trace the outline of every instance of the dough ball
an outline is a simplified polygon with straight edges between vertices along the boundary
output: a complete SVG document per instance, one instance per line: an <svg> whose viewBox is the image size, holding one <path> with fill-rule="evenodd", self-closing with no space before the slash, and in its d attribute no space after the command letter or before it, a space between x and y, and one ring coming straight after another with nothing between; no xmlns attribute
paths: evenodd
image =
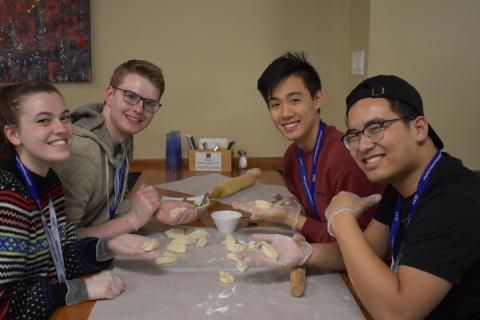
<svg viewBox="0 0 480 320"><path fill-rule="evenodd" d="M255 200L255 206L258 208L263 209L267 209L272 208L273 205L272 202L263 200Z"/></svg>
<svg viewBox="0 0 480 320"><path fill-rule="evenodd" d="M275 250L273 246L272 246L268 243L264 241L261 241L261 249L263 253L265 256L274 260L277 260L279 256L277 251Z"/></svg>
<svg viewBox="0 0 480 320"><path fill-rule="evenodd" d="M173 262L177 260L178 258L177 256L169 252L165 252L164 254L156 258L155 263L159 265L172 263Z"/></svg>
<svg viewBox="0 0 480 320"><path fill-rule="evenodd" d="M173 239L167 246L167 250L178 253L185 253L186 251L186 244L182 241L181 240Z"/></svg>
<svg viewBox="0 0 480 320"><path fill-rule="evenodd" d="M196 240L188 235L180 235L178 236L172 240L173 242L173 240L179 243L184 243L182 244L188 245L192 244L196 242Z"/></svg>
<svg viewBox="0 0 480 320"><path fill-rule="evenodd" d="M188 208L182 207L179 207L172 209L169 213L170 216L172 217L176 217L181 213L187 209Z"/></svg>
<svg viewBox="0 0 480 320"><path fill-rule="evenodd" d="M166 234L168 238L172 238L173 239L182 236L184 236L184 229L182 228L172 228L166 231L165 230L165 235Z"/></svg>
<svg viewBox="0 0 480 320"><path fill-rule="evenodd" d="M209 237L209 233L207 231L200 229L196 229L196 230L190 233L189 236L194 239L196 240L203 237Z"/></svg>
<svg viewBox="0 0 480 320"><path fill-rule="evenodd" d="M219 282L220 282L224 284L232 284L234 281L234 277L231 273L224 271L220 270L219 273L219 277L218 275Z"/></svg>
<svg viewBox="0 0 480 320"><path fill-rule="evenodd" d="M245 246L238 243L237 242L235 238L232 234L227 234L225 241L223 242L229 252L233 252L235 253L241 251L245 249Z"/></svg>
<svg viewBox="0 0 480 320"><path fill-rule="evenodd" d="M235 253L231 252L227 254L227 259L234 261L236 264L237 271L244 272L248 269L248 264L244 261L240 260L236 255Z"/></svg>
<svg viewBox="0 0 480 320"><path fill-rule="evenodd" d="M197 239L197 240L196 246L198 247L202 247L206 245L208 241L207 242L207 237L201 237Z"/></svg>
<svg viewBox="0 0 480 320"><path fill-rule="evenodd" d="M143 249L148 252L152 251L160 247L160 243L159 239L150 238L152 239L148 239L143 245Z"/></svg>
<svg viewBox="0 0 480 320"><path fill-rule="evenodd" d="M248 243L247 248L250 249L260 249L261 245L261 243L257 241L253 240L250 240Z"/></svg>

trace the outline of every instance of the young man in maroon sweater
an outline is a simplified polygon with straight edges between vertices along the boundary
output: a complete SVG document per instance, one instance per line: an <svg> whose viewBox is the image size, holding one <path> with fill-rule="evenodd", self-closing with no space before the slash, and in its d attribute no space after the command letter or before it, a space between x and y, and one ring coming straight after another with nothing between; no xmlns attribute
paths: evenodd
<svg viewBox="0 0 480 320"><path fill-rule="evenodd" d="M343 133L321 120L320 109L324 100L320 77L312 65L307 62L303 54L288 53L273 61L262 74L258 81L258 89L266 102L273 122L282 135L292 143L285 152L283 174L286 186L302 205L283 205L285 201L280 199L272 209L258 209L251 203L233 203L234 207L250 213L252 219L259 219L283 223L299 231L311 242L330 242L336 240L327 233L327 223L324 212L332 197L341 191L348 191L363 196L383 192L384 185L371 183L355 163L341 141ZM364 214L359 223L363 229L367 226L376 208L376 206Z"/></svg>

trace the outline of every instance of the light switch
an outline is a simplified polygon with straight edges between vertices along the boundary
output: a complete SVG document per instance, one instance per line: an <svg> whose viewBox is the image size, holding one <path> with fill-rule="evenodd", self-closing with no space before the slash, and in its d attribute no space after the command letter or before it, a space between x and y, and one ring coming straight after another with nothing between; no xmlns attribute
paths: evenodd
<svg viewBox="0 0 480 320"><path fill-rule="evenodd" d="M365 52L362 50L363 51L358 51L352 52L352 56L351 71L352 75L363 75L364 73L364 56Z"/></svg>

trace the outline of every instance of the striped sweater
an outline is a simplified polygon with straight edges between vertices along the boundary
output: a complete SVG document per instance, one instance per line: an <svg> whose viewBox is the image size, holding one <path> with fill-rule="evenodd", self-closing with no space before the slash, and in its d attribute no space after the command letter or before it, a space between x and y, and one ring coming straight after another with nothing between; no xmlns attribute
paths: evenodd
<svg viewBox="0 0 480 320"><path fill-rule="evenodd" d="M76 240L74 228L66 219L64 197L62 186L58 177L53 170L49 170L47 176L43 177L31 173L39 194L42 210L38 209L15 165L15 161L13 157L0 162L0 315L0 319L47 319L57 306L65 305L66 285L58 283L55 266L50 254L48 242L41 218L42 213L50 225L48 205L50 197L56 212L67 278L73 279L85 274L101 271L107 267L111 261L97 262L95 258L97 238L86 238L80 241Z"/></svg>

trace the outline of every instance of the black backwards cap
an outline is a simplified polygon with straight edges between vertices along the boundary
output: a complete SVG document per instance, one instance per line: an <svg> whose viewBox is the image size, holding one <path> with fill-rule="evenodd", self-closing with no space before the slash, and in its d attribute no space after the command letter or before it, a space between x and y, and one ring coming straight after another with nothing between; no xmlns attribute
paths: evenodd
<svg viewBox="0 0 480 320"><path fill-rule="evenodd" d="M377 76L366 79L353 89L346 99L347 113L353 105L358 101L365 98L384 98L402 101L412 107L420 115L424 115L423 104L422 99L418 91L406 81L396 76L390 75L379 75ZM440 138L429 124L429 134L434 144L438 149L442 149L445 146Z"/></svg>

